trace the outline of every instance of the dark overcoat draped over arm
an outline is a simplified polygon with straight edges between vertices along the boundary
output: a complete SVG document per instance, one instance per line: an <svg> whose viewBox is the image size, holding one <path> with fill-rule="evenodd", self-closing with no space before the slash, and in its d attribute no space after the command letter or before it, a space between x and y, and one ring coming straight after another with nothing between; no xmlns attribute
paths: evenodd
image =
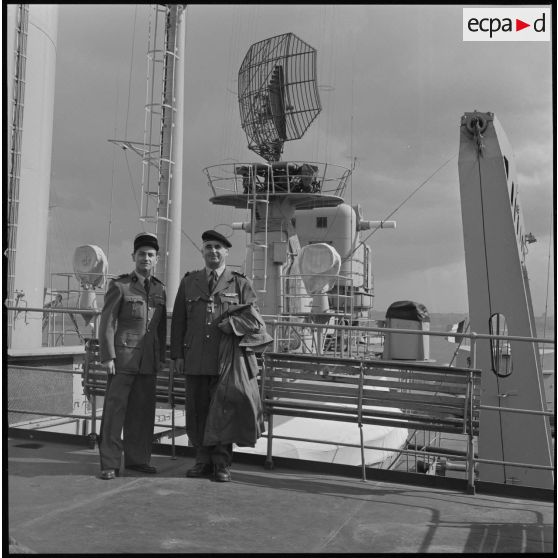
<svg viewBox="0 0 558 558"><path fill-rule="evenodd" d="M256 344L260 350L273 339L266 333L264 320L253 305L242 305L228 310L228 319L233 331L231 335L223 335L219 347L219 367L220 379L211 403L206 423L204 445L235 443L239 446L253 446L264 430L263 414L257 379L258 369L255 354L248 346Z"/></svg>

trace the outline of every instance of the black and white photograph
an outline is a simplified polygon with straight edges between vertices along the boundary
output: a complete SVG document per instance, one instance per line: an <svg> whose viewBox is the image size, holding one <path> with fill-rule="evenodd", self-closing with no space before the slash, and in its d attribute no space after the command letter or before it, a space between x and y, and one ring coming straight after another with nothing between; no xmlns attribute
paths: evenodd
<svg viewBox="0 0 558 558"><path fill-rule="evenodd" d="M556 552L555 458L556 5L546 4L4 4L4 90L3 291L5 552L12 554L303 554L548 553Z"/></svg>

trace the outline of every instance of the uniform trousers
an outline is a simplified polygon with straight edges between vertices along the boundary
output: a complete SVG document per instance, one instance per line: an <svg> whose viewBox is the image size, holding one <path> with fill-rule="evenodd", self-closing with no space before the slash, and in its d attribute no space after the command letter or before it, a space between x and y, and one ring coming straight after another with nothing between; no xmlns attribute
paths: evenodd
<svg viewBox="0 0 558 558"><path fill-rule="evenodd" d="M219 444L211 446L204 446L203 441L207 417L211 401L216 389L219 379L219 375L186 375L186 398L185 402L186 412L186 432L190 442L196 448L196 463L223 465L230 466L232 459L232 444Z"/></svg>
<svg viewBox="0 0 558 558"><path fill-rule="evenodd" d="M103 409L99 447L101 465L101 469L119 469L121 464L121 456L123 450L125 467L131 465L149 464L152 450L156 401L156 374L138 374L118 373L108 377L107 389Z"/></svg>

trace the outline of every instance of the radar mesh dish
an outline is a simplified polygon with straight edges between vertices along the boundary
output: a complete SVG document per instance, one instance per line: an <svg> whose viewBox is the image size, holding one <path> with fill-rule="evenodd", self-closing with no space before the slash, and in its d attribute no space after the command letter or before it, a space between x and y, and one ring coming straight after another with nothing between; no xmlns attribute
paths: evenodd
<svg viewBox="0 0 558 558"><path fill-rule="evenodd" d="M280 161L284 142L301 138L321 110L316 77L316 50L292 33L287 33L258 42L250 47L241 65L238 76L238 91L241 122L249 143L247 147L269 161Z"/></svg>

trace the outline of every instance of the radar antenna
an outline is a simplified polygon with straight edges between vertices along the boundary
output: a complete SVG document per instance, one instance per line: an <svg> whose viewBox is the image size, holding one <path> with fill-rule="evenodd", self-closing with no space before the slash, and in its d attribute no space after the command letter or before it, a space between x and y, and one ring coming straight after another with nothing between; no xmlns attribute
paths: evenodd
<svg viewBox="0 0 558 558"><path fill-rule="evenodd" d="M301 138L321 110L316 77L316 50L292 33L286 33L256 43L250 47L241 65L238 76L238 89L241 123L248 139L248 148L261 156L268 162L280 161L284 142Z"/></svg>

